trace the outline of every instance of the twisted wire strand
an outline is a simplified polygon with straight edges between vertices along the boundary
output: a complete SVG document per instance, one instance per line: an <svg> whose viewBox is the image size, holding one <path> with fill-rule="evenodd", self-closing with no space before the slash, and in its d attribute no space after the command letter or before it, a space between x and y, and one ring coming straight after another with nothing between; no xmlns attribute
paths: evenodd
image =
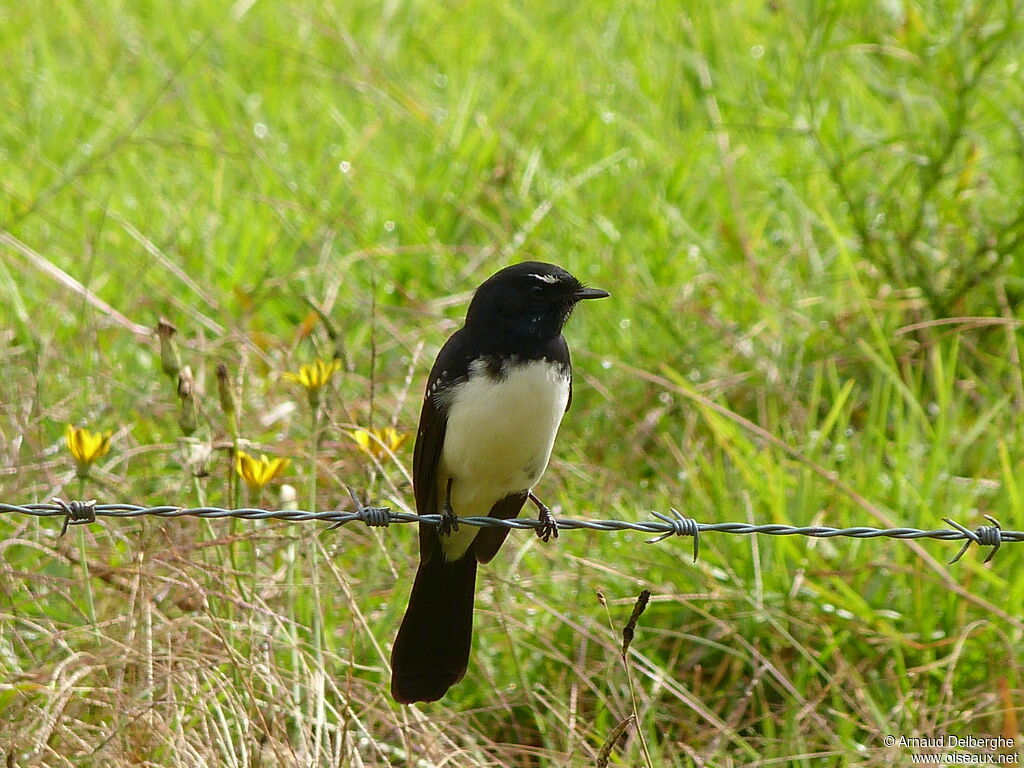
<svg viewBox="0 0 1024 768"><path fill-rule="evenodd" d="M656 534L648 543L656 543L673 536L692 537L694 541L693 558L697 559L700 535L711 532L744 535L801 536L817 538L852 538L933 539L945 541L964 541L964 546L951 563L960 559L972 543L993 548L985 562L989 562L1002 544L1024 542L1024 531L1004 530L994 518L985 516L993 525L971 530L949 519L943 518L952 528L927 530L907 527L883 529L865 526L838 528L823 526L796 526L780 524L754 524L734 522L700 523L672 509L672 517L656 512L651 513L658 519L645 521L556 519L559 530L632 531ZM331 524L332 529L355 521L376 527L386 527L392 523L419 523L441 525L442 515L420 515L361 505L353 495L355 510L337 510L317 512L298 510L269 510L257 508L228 509L217 507L144 506L121 503L98 504L95 500L66 502L58 498L49 503L19 505L0 503L0 513L64 518L63 534L68 526L95 522L98 517L131 518L150 516L165 518L194 517L205 519L239 518L250 520L272 519L293 522L318 521ZM489 517L458 518L459 525L539 530L544 524L537 519L525 518L501 519Z"/></svg>

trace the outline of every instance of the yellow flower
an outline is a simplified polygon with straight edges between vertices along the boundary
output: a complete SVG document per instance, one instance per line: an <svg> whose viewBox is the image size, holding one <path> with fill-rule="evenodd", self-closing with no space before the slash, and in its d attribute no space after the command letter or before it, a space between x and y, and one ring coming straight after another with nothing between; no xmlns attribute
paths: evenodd
<svg viewBox="0 0 1024 768"><path fill-rule="evenodd" d="M271 458L262 454L258 460L242 451L238 451L236 455L236 472L246 483L251 491L259 491L284 471L290 463L290 459L279 457Z"/></svg>
<svg viewBox="0 0 1024 768"><path fill-rule="evenodd" d="M306 389L308 401L311 407L316 410L320 400L320 392L342 365L339 359L334 359L330 361L318 360L312 364L304 364L300 366L298 373L287 372L282 375L284 379L298 383Z"/></svg>
<svg viewBox="0 0 1024 768"><path fill-rule="evenodd" d="M335 373L340 369L341 364L340 360L334 359L329 362L318 360L314 363L301 365L298 373L285 372L283 378L300 384L308 390L318 390L324 387Z"/></svg>
<svg viewBox="0 0 1024 768"><path fill-rule="evenodd" d="M407 439L408 435L399 431L393 427L386 427L382 429L378 428L369 429L359 428L351 433L354 440L366 454L379 459L391 453L396 452Z"/></svg>
<svg viewBox="0 0 1024 768"><path fill-rule="evenodd" d="M65 432L65 439L68 449L76 463L78 478L84 478L88 475L89 469L94 462L108 453L110 448L111 430L104 433L94 433L82 427L74 427L68 423Z"/></svg>

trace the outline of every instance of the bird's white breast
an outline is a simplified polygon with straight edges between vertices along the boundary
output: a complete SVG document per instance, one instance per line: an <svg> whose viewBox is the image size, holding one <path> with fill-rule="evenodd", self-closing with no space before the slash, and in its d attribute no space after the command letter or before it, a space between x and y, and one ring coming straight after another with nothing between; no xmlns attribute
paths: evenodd
<svg viewBox="0 0 1024 768"><path fill-rule="evenodd" d="M488 515L493 504L512 493L532 489L545 471L559 425L568 403L569 381L567 369L545 360L507 365L500 377L489 374L483 360L471 364L469 379L449 392L447 427L438 472L439 503L443 503L448 480L452 479L452 504L455 514L461 517ZM479 530L472 526L461 526L443 545L447 560L455 559L465 552Z"/></svg>

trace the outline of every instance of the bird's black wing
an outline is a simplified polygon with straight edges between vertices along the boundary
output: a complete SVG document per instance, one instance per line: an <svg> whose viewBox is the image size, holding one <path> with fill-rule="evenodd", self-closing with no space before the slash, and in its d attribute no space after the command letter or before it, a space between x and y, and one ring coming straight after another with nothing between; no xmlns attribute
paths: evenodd
<svg viewBox="0 0 1024 768"><path fill-rule="evenodd" d="M573 392L573 383L572 374L571 359L567 343L565 341L563 337L561 342L564 349L566 368L567 366L568 382L568 396L565 409L566 413L572 404Z"/></svg>
<svg viewBox="0 0 1024 768"><path fill-rule="evenodd" d="M496 554L509 534L510 529L497 527L482 527L476 536L472 544L472 551L477 561L481 563L488 563ZM489 512L488 516L501 519L517 518L528 497L528 490L508 495L494 504Z"/></svg>
<svg viewBox="0 0 1024 768"><path fill-rule="evenodd" d="M441 509L439 493L442 489L437 489L437 473L446 434L448 406L443 394L447 388L460 382L468 376L468 362L462 350L461 331L453 334L439 352L429 376L424 395L413 458L413 483L417 514L439 514ZM422 561L428 561L438 547L438 539L435 526L420 525L420 552Z"/></svg>

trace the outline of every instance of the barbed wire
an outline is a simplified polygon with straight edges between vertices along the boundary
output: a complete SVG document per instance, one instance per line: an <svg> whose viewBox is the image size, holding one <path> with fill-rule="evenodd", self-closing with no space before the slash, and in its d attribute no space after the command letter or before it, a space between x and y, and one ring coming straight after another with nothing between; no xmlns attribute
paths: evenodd
<svg viewBox="0 0 1024 768"><path fill-rule="evenodd" d="M927 530L906 527L883 529L863 526L840 528L821 526L796 526L780 524L754 524L734 522L700 523L671 508L671 516L652 511L656 520L645 521L556 519L557 530L634 531L657 534L646 543L657 543L673 536L693 537L693 560L698 560L700 534L712 532L744 535L801 536L816 538L843 537L865 539L886 538L912 540L928 538L945 541L964 541L963 546L949 564L957 562L966 552L972 543L993 548L984 561L988 563L1004 543L1024 542L1024 531L1003 530L997 520L985 514L991 525L970 529L948 518L942 518L952 528ZM204 519L237 518L251 520L273 519L294 522L318 521L328 523L334 528L354 522L361 522L372 527L386 527L393 523L420 523L437 526L445 520L442 515L421 515L362 505L350 490L355 509L315 512L300 510L269 510L257 508L230 509L215 507L144 506L120 503L99 504L95 500L66 502L56 497L51 503L19 505L0 503L0 513L22 514L39 517L63 517L62 536L69 526L95 522L98 517L129 518L152 516L163 518L194 517ZM529 518L502 519L489 517L457 518L457 524L484 527L543 530L547 524L541 520Z"/></svg>

